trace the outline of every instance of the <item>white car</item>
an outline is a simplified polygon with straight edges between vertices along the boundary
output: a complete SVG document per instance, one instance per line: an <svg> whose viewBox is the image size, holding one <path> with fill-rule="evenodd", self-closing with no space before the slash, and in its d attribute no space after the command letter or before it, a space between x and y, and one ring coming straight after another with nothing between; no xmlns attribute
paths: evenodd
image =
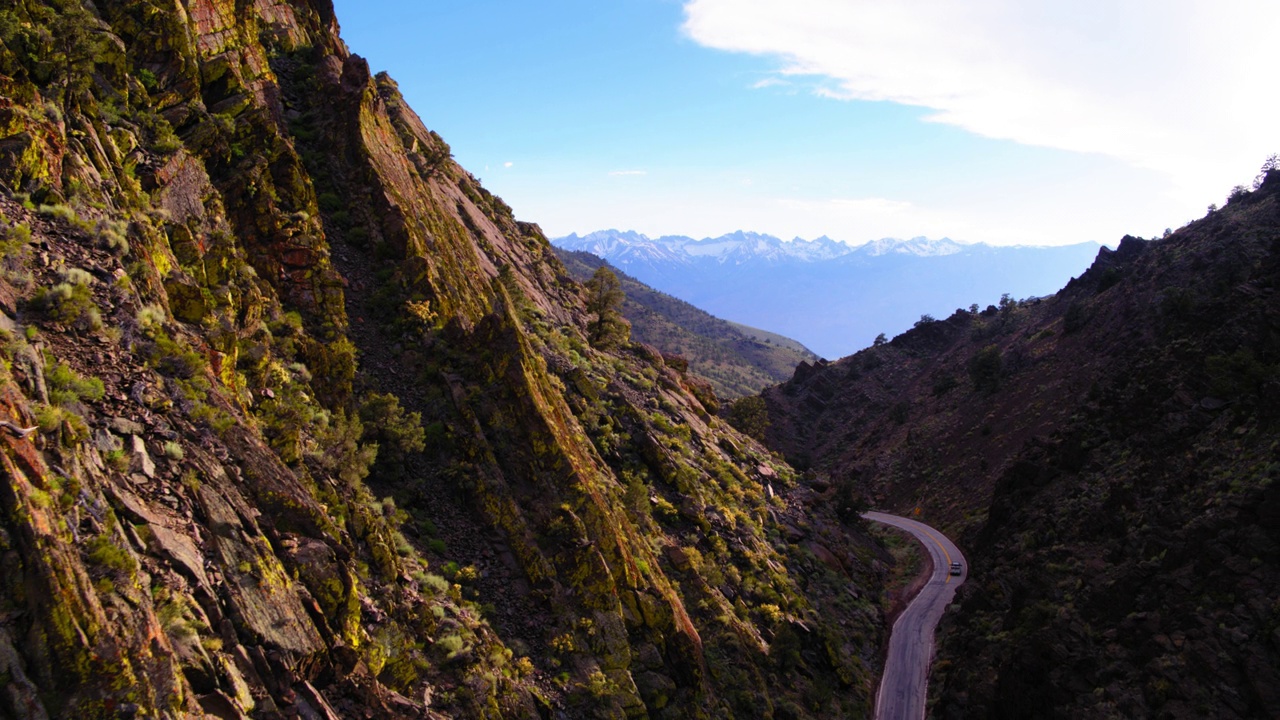
<svg viewBox="0 0 1280 720"><path fill-rule="evenodd" d="M959 576L963 574L963 565L959 562L952 562L950 565L950 575L955 576Z"/></svg>

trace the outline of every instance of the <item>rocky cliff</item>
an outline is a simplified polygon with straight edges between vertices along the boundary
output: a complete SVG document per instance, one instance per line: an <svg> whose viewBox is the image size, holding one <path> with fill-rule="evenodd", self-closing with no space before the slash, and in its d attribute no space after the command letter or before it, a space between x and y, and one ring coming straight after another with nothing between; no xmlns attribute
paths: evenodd
<svg viewBox="0 0 1280 720"><path fill-rule="evenodd" d="M838 362L801 367L790 382L766 392L770 442L795 463L839 485L841 502L876 504L922 514L956 533L973 565L954 612L943 623L932 688L935 717L1061 718L1112 717L1273 717L1280 713L1280 605L1280 494L1275 483L1280 437L1280 307L1275 286L1280 259L1280 173L1268 166L1253 192L1239 189L1225 207L1161 239L1124 238L1115 251L1103 250L1091 268L1051 298L1021 303L1010 299L979 312L958 311Z"/></svg>
<svg viewBox="0 0 1280 720"><path fill-rule="evenodd" d="M554 257L545 238L452 161L448 146L405 105L394 83L344 48L328 1L19 1L0 11L0 311L0 459L6 481L0 489L0 707L11 717L213 716L218 717L825 717L865 715L873 692L882 633L878 596L885 556L855 525L844 524L789 467L718 419L704 384L641 343L589 343L586 294Z"/></svg>

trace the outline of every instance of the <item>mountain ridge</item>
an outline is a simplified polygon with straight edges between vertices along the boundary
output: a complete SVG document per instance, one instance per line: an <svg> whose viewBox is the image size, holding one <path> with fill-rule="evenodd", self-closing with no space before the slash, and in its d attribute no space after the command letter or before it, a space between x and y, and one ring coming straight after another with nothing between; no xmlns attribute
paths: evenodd
<svg viewBox="0 0 1280 720"><path fill-rule="evenodd" d="M596 234L553 240L561 247L594 252L646 284L724 318L792 337L825 357L841 357L869 345L880 332L891 335L910 328L921 316L950 313L953 308L993 304L1005 293L1021 298L1051 293L1091 263L1101 247L1092 243L1053 247L963 244L947 239L878 240L854 247L826 238L813 241L783 241L775 237L743 232L701 240L676 236L654 240L633 232L602 231Z"/></svg>
<svg viewBox="0 0 1280 720"><path fill-rule="evenodd" d="M604 335L593 326L613 301L573 280L543 235L453 160L449 146L405 102L395 82L345 47L328 0L203 0L188 4L27 0L0 7L0 474L0 716L27 718L529 718L820 717L864 714L870 707L883 632L879 592L890 559L861 526L845 524L782 461L720 419L705 382L615 325Z"/></svg>
<svg viewBox="0 0 1280 720"><path fill-rule="evenodd" d="M633 336L638 340L654 346L665 355L673 356L670 362L688 361L690 370L709 381L718 400L724 401L755 394L766 387L788 379L800 362L816 360L816 355L795 341L721 320L677 299L648 287L621 271L616 270L625 296L622 313L631 323ZM587 282L595 271L608 265L596 255L556 248L557 255L579 282Z"/></svg>
<svg viewBox="0 0 1280 720"><path fill-rule="evenodd" d="M903 334L836 362L801 365L791 381L765 391L768 443L797 465L860 502L917 514L960 538L970 560L969 577L940 628L930 711L940 717L1223 717L1273 717L1280 711L1280 659L1274 600L1280 590L1280 492L1274 476L1280 439L1280 309L1276 281L1280 258L1280 175L1270 163L1253 192L1240 188L1227 205L1158 240L1127 237L1059 291L1045 297L921 322Z"/></svg>
<svg viewBox="0 0 1280 720"><path fill-rule="evenodd" d="M907 239L885 238L854 244L835 240L825 235L809 240L797 237L787 241L772 235L740 230L714 237L695 238L678 235L666 235L652 238L637 231L599 230L579 237L576 233L552 239L552 243L565 249L590 252L606 259L613 257L627 257L634 249L655 247L667 251L662 255L686 259L709 257L725 262L732 258L813 262L833 259L859 253L873 257L890 253L924 256L953 254L966 247L996 247L981 243L959 243L946 237L935 240L920 236ZM1037 247L1032 244L1016 247Z"/></svg>

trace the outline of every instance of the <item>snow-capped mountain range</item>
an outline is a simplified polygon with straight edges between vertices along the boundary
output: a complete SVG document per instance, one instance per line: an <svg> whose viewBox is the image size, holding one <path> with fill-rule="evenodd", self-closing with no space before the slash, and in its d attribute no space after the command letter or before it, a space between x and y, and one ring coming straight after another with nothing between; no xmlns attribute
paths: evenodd
<svg viewBox="0 0 1280 720"><path fill-rule="evenodd" d="M631 263L693 263L705 260L737 265L752 262L778 263L785 262L823 262L850 255L878 256L888 254L902 254L923 257L949 255L961 252L965 246L948 238L933 240L921 236L907 240L885 238L854 246L824 236L811 240L799 238L787 241L771 235L740 231L713 238L696 239L685 236L674 235L652 238L634 231L603 230L580 236L574 234L553 240L554 244L565 249L590 252L622 268Z"/></svg>
<svg viewBox="0 0 1280 720"><path fill-rule="evenodd" d="M593 253L643 282L723 318L776 332L796 339L828 358L840 357L867 346L879 332L893 334L907 329L925 313L944 318L957 308L995 303L1004 292L1017 298L1050 294L1088 267L1100 248L1095 242L1062 247L1006 246L960 243L948 238L879 239L855 246L829 238L783 240L770 235L740 231L714 238L697 239L676 235L652 238L634 231L604 230L581 236L575 234L551 240L557 247Z"/></svg>

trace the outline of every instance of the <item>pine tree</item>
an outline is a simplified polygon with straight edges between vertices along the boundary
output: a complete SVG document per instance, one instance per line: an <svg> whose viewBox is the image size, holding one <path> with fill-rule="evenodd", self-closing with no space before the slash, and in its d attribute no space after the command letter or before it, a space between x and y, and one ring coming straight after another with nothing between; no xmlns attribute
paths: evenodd
<svg viewBox="0 0 1280 720"><path fill-rule="evenodd" d="M587 327L589 340L593 346L600 348L611 348L629 341L630 325L622 316L621 309L624 297L620 282L615 274L602 265L585 285L588 291L587 310L593 316Z"/></svg>

